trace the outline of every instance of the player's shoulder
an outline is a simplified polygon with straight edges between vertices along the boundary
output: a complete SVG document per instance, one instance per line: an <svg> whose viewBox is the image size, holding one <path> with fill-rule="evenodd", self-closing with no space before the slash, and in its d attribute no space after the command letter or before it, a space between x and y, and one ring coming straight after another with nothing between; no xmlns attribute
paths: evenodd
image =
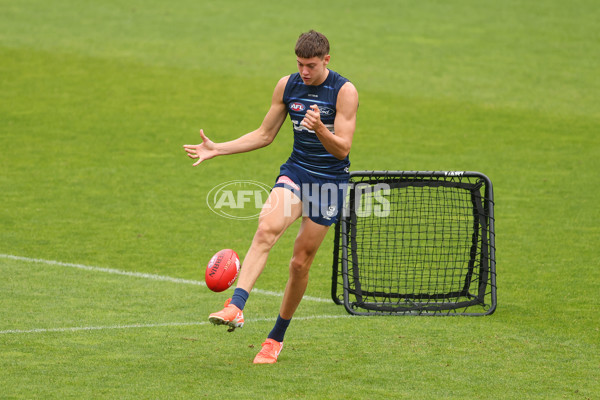
<svg viewBox="0 0 600 400"><path fill-rule="evenodd" d="M280 78L277 84L277 86L283 85L284 86L288 83L293 76L295 74L290 74L292 75L287 75Z"/></svg>
<svg viewBox="0 0 600 400"><path fill-rule="evenodd" d="M282 95L285 90L290 79L291 75L288 75L281 78L280 78L275 87L275 91L281 93Z"/></svg>
<svg viewBox="0 0 600 400"><path fill-rule="evenodd" d="M342 85L338 93L337 99L336 106L339 109L343 108L354 112L358 109L359 97L358 92L355 86L349 81Z"/></svg>
<svg viewBox="0 0 600 400"><path fill-rule="evenodd" d="M273 97L273 101L282 102L284 102L284 98L288 87L288 83L290 79L291 75L288 75L281 78L280 78L275 87Z"/></svg>
<svg viewBox="0 0 600 400"><path fill-rule="evenodd" d="M340 91L356 92L356 88L349 79L336 72L337 71L330 70L330 73L332 81L332 86L336 87Z"/></svg>
<svg viewBox="0 0 600 400"><path fill-rule="evenodd" d="M356 88L352 82L348 81L346 81L341 87L339 91L338 96L358 96L358 92Z"/></svg>

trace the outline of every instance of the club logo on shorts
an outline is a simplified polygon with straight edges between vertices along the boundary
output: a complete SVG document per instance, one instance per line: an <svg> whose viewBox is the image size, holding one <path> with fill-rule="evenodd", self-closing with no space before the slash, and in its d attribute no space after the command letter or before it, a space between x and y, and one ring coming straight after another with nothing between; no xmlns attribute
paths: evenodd
<svg viewBox="0 0 600 400"><path fill-rule="evenodd" d="M289 105L290 110L297 112L300 112L305 110L306 108L304 104L299 102L294 102Z"/></svg>
<svg viewBox="0 0 600 400"><path fill-rule="evenodd" d="M329 206L327 211L326 213L327 217L331 218L336 212L336 206L334 205L330 205L332 206Z"/></svg>

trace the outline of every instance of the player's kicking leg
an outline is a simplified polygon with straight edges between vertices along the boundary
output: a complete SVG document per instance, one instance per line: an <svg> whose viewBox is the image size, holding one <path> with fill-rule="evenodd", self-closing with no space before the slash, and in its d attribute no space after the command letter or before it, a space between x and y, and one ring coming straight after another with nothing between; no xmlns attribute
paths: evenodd
<svg viewBox="0 0 600 400"><path fill-rule="evenodd" d="M243 262L235 291L233 297L225 303L225 309L209 315L209 321L216 325L229 325L229 332L242 327L244 323L243 309L247 298L255 283L265 266L269 252L278 239L293 222L301 216L302 206L297 196L287 189L282 187L275 187L271 192L260 214L258 227L249 250Z"/></svg>
<svg viewBox="0 0 600 400"><path fill-rule="evenodd" d="M294 246L293 256L290 262L289 273L289 277L284 294L278 318L273 329L270 333L266 341L262 344L262 348L255 358L254 363L258 364L275 363L283 347L283 337L291 319L304 295L307 287L309 275L309 271L318 249L326 235L329 227L317 224L308 218L304 217L297 237Z"/></svg>
<svg viewBox="0 0 600 400"><path fill-rule="evenodd" d="M210 314L209 321L215 325L226 325L229 327L228 332L231 332L237 328L241 328L244 324L244 320L243 311L234 305L230 304L232 299L227 299L224 305L224 309L218 312Z"/></svg>

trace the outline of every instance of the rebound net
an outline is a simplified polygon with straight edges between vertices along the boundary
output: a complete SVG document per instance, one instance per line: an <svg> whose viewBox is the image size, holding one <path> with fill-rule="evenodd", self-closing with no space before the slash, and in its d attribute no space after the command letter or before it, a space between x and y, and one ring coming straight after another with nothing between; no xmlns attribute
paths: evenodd
<svg viewBox="0 0 600 400"><path fill-rule="evenodd" d="M337 304L343 304L349 313L358 315L403 314L430 315L484 315L493 313L496 307L495 245L492 183L488 178L479 172L369 171L355 171L351 175L344 212L336 226L333 268L332 297Z"/></svg>

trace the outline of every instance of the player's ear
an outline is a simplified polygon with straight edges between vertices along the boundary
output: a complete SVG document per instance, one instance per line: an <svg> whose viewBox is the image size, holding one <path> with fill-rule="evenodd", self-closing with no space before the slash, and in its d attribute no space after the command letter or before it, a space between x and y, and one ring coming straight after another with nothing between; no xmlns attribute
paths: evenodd
<svg viewBox="0 0 600 400"><path fill-rule="evenodd" d="M326 66L327 65L328 65L330 61L330 55L328 54L329 55L325 55L323 59Z"/></svg>

